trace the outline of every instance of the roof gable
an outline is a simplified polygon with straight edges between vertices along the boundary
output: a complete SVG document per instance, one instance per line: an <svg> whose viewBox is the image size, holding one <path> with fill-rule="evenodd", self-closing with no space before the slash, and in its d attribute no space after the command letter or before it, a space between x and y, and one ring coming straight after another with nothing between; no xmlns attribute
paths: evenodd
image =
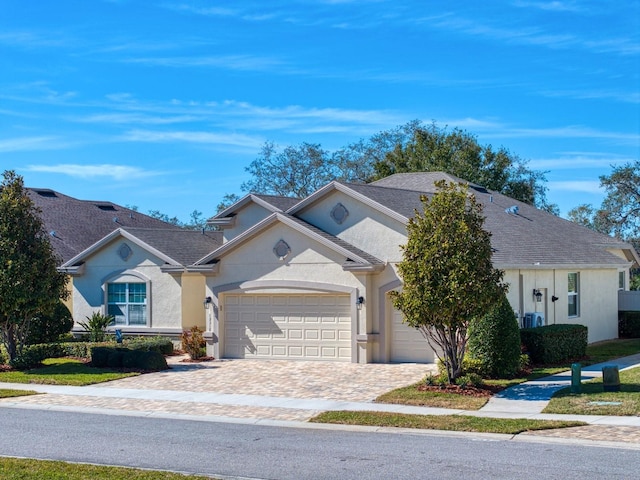
<svg viewBox="0 0 640 480"><path fill-rule="evenodd" d="M256 237L275 224L282 223L313 240L338 253L346 258L342 268L354 270L376 270L384 268L384 263L375 257L334 236L330 235L316 227L300 219L281 212L274 213L249 229L197 261L194 265L203 265L218 261L227 254Z"/></svg>

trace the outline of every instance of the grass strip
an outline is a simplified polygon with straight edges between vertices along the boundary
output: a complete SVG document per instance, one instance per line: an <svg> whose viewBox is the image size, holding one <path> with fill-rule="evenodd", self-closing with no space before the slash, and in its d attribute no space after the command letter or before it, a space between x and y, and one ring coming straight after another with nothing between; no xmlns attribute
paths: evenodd
<svg viewBox="0 0 640 480"><path fill-rule="evenodd" d="M42 384L65 385L80 386L94 384L139 375L139 373L133 372L120 372L112 369L94 368L87 365L81 361L75 359L65 358L56 358L54 359L48 359L43 362L45 366L23 371L8 371L0 372L0 382L35 384Z"/></svg>
<svg viewBox="0 0 640 480"><path fill-rule="evenodd" d="M366 411L331 411L322 413L309 420L314 423L322 423L373 426L455 431L485 433L517 434L530 431L574 427L587 425L583 422L569 421L555 421L503 418L490 418L460 415L420 415Z"/></svg>
<svg viewBox="0 0 640 480"><path fill-rule="evenodd" d="M399 404L417 406L428 406L432 407L465 410L478 410L488 402L488 397L475 397L452 393L432 391L419 391L417 388L425 382L419 382L405 387L398 388L377 397L374 402L381 403Z"/></svg>
<svg viewBox="0 0 640 480"><path fill-rule="evenodd" d="M38 394L38 392L27 390L0 389L0 398L9 398L23 396L34 395Z"/></svg>
<svg viewBox="0 0 640 480"><path fill-rule="evenodd" d="M582 384L580 394L572 394L570 386L557 392L542 413L620 416L631 416L640 415L640 367L631 369L620 372L620 392L604 392L602 379L598 378Z"/></svg>
<svg viewBox="0 0 640 480"><path fill-rule="evenodd" d="M95 480L211 480L211 477L199 476L192 476L168 472L140 470L131 468L113 467L79 464L56 461L10 458L6 457L0 457L0 477L4 480L84 480L88 479Z"/></svg>

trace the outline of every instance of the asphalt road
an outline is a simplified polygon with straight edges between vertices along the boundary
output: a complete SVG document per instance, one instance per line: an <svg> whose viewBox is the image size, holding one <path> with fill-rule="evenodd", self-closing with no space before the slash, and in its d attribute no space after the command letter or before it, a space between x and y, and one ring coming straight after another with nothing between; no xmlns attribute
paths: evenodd
<svg viewBox="0 0 640 480"><path fill-rule="evenodd" d="M281 479L369 479L509 479L636 479L640 471L640 450L597 447L567 444L538 443L425 434L407 434L279 427L63 412L26 409L0 408L0 455L117 465L214 475L224 478Z"/></svg>

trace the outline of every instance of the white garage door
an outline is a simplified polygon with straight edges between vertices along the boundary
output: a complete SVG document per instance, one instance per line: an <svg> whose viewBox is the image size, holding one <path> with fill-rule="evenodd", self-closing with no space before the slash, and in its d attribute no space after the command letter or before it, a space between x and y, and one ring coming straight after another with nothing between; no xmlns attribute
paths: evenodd
<svg viewBox="0 0 640 480"><path fill-rule="evenodd" d="M416 329L411 327L404 323L402 313L392 307L391 338L391 361L398 362L431 363L435 361L435 355L422 334Z"/></svg>
<svg viewBox="0 0 640 480"><path fill-rule="evenodd" d="M345 361L351 361L351 336L350 297L346 295L268 295L228 294L223 297L224 334L224 356L228 358L270 358Z"/></svg>

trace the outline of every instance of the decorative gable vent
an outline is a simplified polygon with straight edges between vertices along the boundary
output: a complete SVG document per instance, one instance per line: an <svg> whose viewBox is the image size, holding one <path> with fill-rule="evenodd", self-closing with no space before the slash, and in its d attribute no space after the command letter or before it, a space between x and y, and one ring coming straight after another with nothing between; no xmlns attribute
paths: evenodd
<svg viewBox="0 0 640 480"><path fill-rule="evenodd" d="M276 244L273 249L273 253L282 261L291 253L291 249L289 245L283 240L281 238Z"/></svg>
<svg viewBox="0 0 640 480"><path fill-rule="evenodd" d="M330 213L331 217L336 223L341 224L345 221L349 214L347 208L341 203L337 203L333 208Z"/></svg>
<svg viewBox="0 0 640 480"><path fill-rule="evenodd" d="M131 248L125 243L123 243L118 249L118 254L122 260L126 261L127 260L132 256L133 252Z"/></svg>

